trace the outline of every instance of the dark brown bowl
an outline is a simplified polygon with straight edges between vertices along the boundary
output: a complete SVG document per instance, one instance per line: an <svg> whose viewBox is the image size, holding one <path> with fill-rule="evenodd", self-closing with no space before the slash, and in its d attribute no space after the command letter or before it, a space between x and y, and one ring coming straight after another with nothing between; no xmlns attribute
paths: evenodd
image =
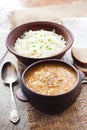
<svg viewBox="0 0 87 130"><path fill-rule="evenodd" d="M59 24L45 21L40 21L36 22L33 22L24 24L17 27L12 31L10 33L7 38L6 43L7 49L14 55L22 62L27 65L28 65L36 61L44 59L56 58L60 58L59 59L63 57L63 56L70 47L72 46L74 38L73 37L72 33L65 27ZM41 29L49 31L53 31L53 29L54 29L56 33L62 35L67 44L65 48L62 52L57 54L58 55L54 55L50 57L42 58L36 58L24 57L20 55L19 55L15 52L14 47L13 49L14 44L18 38L19 37L25 32L31 30L41 30Z"/></svg>
<svg viewBox="0 0 87 130"><path fill-rule="evenodd" d="M36 108L41 111L45 113L48 113L53 114L58 113L64 111L64 110L75 102L80 93L82 88L81 85L82 85L81 82L84 77L83 72L82 74L80 73L79 72L75 67L63 61L56 59L46 59L48 60L44 60L38 61L34 63L33 63L27 67L23 73L21 83L21 87L23 92L26 96L31 104ZM33 91L26 86L25 81L26 80L24 80L27 73L31 70L33 69L31 68L38 66L36 65L40 65L44 63L51 63L49 64L54 63L60 65L66 66L72 68L72 70L76 73L77 77L77 81L74 87L70 91L63 94L57 95L51 95L53 96L39 94Z"/></svg>

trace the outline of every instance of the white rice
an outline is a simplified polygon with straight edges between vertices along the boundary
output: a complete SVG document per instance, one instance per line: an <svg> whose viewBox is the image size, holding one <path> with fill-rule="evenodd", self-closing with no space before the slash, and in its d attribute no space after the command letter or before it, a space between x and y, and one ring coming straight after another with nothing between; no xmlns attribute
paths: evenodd
<svg viewBox="0 0 87 130"><path fill-rule="evenodd" d="M34 31L30 30L30 31L24 33L21 37L22 38L19 38L17 39L15 45L14 43L14 48L17 53L18 54L26 57L41 58L47 57L55 55L59 53L63 50L66 45L66 42L62 36L55 33L55 31L50 31L42 30Z"/></svg>

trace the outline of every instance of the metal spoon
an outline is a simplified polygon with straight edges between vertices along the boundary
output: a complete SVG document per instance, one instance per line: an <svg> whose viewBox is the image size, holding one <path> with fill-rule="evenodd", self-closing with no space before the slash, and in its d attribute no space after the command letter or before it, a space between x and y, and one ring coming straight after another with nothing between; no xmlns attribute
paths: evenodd
<svg viewBox="0 0 87 130"><path fill-rule="evenodd" d="M17 81L18 78L17 71L14 65L10 62L6 62L3 66L2 68L1 75L2 78L5 83L9 84L10 88L11 96L11 110L9 118L11 122L16 123L19 121L19 116L15 102L13 93L12 88L12 84Z"/></svg>

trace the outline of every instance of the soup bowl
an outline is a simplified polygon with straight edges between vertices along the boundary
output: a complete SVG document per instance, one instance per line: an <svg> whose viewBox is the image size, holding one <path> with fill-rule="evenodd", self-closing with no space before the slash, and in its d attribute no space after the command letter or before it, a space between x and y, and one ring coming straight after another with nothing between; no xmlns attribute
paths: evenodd
<svg viewBox="0 0 87 130"><path fill-rule="evenodd" d="M48 59L44 60L38 61L34 63L33 63L27 67L24 71L22 75L21 83L21 87L24 94L28 99L31 104L37 109L45 113L54 114L59 113L63 111L70 106L75 102L80 93L82 88L82 84L81 81L83 80L84 76L84 74L79 71L73 66L63 61L56 59ZM47 83L43 85L43 89L42 90L40 82ZM51 90L51 93L47 91L50 91L50 85L52 90L52 87L54 89L53 92ZM66 88L69 87L69 83L72 87L69 89ZM47 66L50 69L45 68L45 69L43 68ZM60 67L59 69L55 69L55 67ZM51 69L52 69L52 66L54 66L52 72ZM70 76L70 72L73 76L73 77ZM59 90L59 88L62 89L62 90ZM41 74L45 73L44 74L44 75ZM33 83L33 88L32 86ZM59 87L58 89L56 88ZM50 74L50 70L51 72ZM60 71L61 70L63 71ZM33 75L34 74L36 75ZM65 82L62 82L63 81ZM73 81L75 82L72 82ZM63 89L62 88L63 86Z"/></svg>
<svg viewBox="0 0 87 130"><path fill-rule="evenodd" d="M7 49L14 55L23 63L26 65L28 65L36 61L44 59L56 58L60 58L59 59L63 57L67 50L72 46L74 39L72 33L65 27L57 23L55 23L47 21L39 21L35 22L32 22L24 24L21 25L12 30L7 37L6 42ZM41 30L52 31L54 30L56 34L61 35L64 39L66 41L66 45L64 49L57 53L50 56L48 56L48 53L46 57L45 56L43 57L38 57L24 56L22 53L22 55L17 53L14 48L14 46L16 42L16 41L18 38L22 38L20 37L27 31L31 31L29 30L36 31ZM40 50L39 48L37 52L41 51Z"/></svg>

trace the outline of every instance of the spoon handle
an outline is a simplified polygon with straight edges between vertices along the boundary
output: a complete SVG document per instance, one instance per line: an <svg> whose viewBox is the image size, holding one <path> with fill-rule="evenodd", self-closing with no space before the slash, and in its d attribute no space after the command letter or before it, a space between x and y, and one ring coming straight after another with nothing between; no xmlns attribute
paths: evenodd
<svg viewBox="0 0 87 130"><path fill-rule="evenodd" d="M11 122L16 123L19 121L19 116L16 105L14 98L12 87L12 84L10 84L10 88L11 96L11 106L10 119Z"/></svg>

